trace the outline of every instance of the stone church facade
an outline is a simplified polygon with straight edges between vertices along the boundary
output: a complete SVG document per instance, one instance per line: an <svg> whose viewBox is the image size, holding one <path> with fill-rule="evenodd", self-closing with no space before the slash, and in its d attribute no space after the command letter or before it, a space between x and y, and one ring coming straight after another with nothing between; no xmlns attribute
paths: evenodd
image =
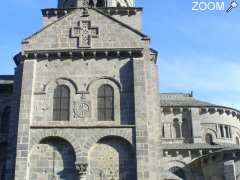
<svg viewBox="0 0 240 180"><path fill-rule="evenodd" d="M42 10L43 18L43 27L37 32L23 40L21 52L14 57L16 65L15 74L10 76L0 75L0 180L7 180L178 180L240 180L240 151L239 147L240 129L240 111L234 109L200 101L195 99L192 94L177 93L159 93L157 61L157 51L150 47L150 38L142 32L141 24L143 9L134 7L134 0L58 0L58 8Z"/></svg>

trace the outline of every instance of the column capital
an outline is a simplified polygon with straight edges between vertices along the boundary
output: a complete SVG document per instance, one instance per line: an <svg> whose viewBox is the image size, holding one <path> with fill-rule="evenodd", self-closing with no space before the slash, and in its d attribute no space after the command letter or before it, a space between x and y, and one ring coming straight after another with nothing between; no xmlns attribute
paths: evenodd
<svg viewBox="0 0 240 180"><path fill-rule="evenodd" d="M80 177L80 178L86 175L87 174L88 164L85 163L84 165L84 163L80 164L76 163L76 165L75 163L76 169Z"/></svg>

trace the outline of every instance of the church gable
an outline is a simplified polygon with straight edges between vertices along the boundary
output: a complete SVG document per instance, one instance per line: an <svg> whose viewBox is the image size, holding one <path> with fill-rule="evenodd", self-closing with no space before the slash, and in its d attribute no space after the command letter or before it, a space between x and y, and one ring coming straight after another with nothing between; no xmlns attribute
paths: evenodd
<svg viewBox="0 0 240 180"><path fill-rule="evenodd" d="M96 49L106 49L117 48L121 49L132 48L143 48L145 43L144 44L143 38L148 39L145 35L115 19L105 14L101 11L96 9L90 9L86 10L82 9L76 9L76 10L44 28L30 37L24 40L23 45L23 50L26 51L49 50L49 51L54 50L81 49L89 48Z"/></svg>

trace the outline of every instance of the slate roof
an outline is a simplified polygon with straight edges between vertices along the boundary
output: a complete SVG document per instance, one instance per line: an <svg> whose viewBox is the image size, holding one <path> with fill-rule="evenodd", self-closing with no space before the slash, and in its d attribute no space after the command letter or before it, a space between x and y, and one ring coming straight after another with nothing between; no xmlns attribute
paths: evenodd
<svg viewBox="0 0 240 180"><path fill-rule="evenodd" d="M14 82L14 75L0 75L0 85L3 84L13 84Z"/></svg>
<svg viewBox="0 0 240 180"><path fill-rule="evenodd" d="M161 106L164 107L177 107L175 106L184 107L206 107L217 106L217 105L202 101L195 99L192 94L182 93L160 93L160 98Z"/></svg>

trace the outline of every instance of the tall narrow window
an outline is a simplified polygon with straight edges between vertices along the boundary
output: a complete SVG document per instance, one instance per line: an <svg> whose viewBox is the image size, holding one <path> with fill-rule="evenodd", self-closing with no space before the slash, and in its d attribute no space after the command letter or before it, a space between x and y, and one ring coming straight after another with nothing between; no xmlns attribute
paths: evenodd
<svg viewBox="0 0 240 180"><path fill-rule="evenodd" d="M114 91L112 87L108 85L102 85L98 90L98 120L101 121L113 121L114 119Z"/></svg>
<svg viewBox="0 0 240 180"><path fill-rule="evenodd" d="M224 137L224 132L223 125L220 125L220 131L221 137Z"/></svg>
<svg viewBox="0 0 240 180"><path fill-rule="evenodd" d="M0 123L1 123L0 126L0 133L4 134L8 134L9 130L9 129L10 113L11 109L10 107L6 107L3 112Z"/></svg>
<svg viewBox="0 0 240 180"><path fill-rule="evenodd" d="M187 119L183 119L182 128L181 126L182 131L182 135L184 138L188 138L189 136L189 130L188 123Z"/></svg>
<svg viewBox="0 0 240 180"><path fill-rule="evenodd" d="M165 128L163 123L162 130L162 137L165 137Z"/></svg>
<svg viewBox="0 0 240 180"><path fill-rule="evenodd" d="M60 85L59 87L58 85L54 91L53 109L53 120L56 121L65 121L69 120L70 108L70 91L68 87L64 85Z"/></svg>
<svg viewBox="0 0 240 180"><path fill-rule="evenodd" d="M231 137L229 135L229 128L230 127L226 126L225 127L226 138L227 138Z"/></svg>
<svg viewBox="0 0 240 180"><path fill-rule="evenodd" d="M229 135L231 139L232 137L232 129L230 125L229 127Z"/></svg>
<svg viewBox="0 0 240 180"><path fill-rule="evenodd" d="M175 130L176 138L181 138L181 131L179 121L178 119L174 119L173 124L173 126Z"/></svg>
<svg viewBox="0 0 240 180"><path fill-rule="evenodd" d="M213 139L212 135L208 133L207 135L206 133L205 139L206 143L212 145L214 145Z"/></svg>

